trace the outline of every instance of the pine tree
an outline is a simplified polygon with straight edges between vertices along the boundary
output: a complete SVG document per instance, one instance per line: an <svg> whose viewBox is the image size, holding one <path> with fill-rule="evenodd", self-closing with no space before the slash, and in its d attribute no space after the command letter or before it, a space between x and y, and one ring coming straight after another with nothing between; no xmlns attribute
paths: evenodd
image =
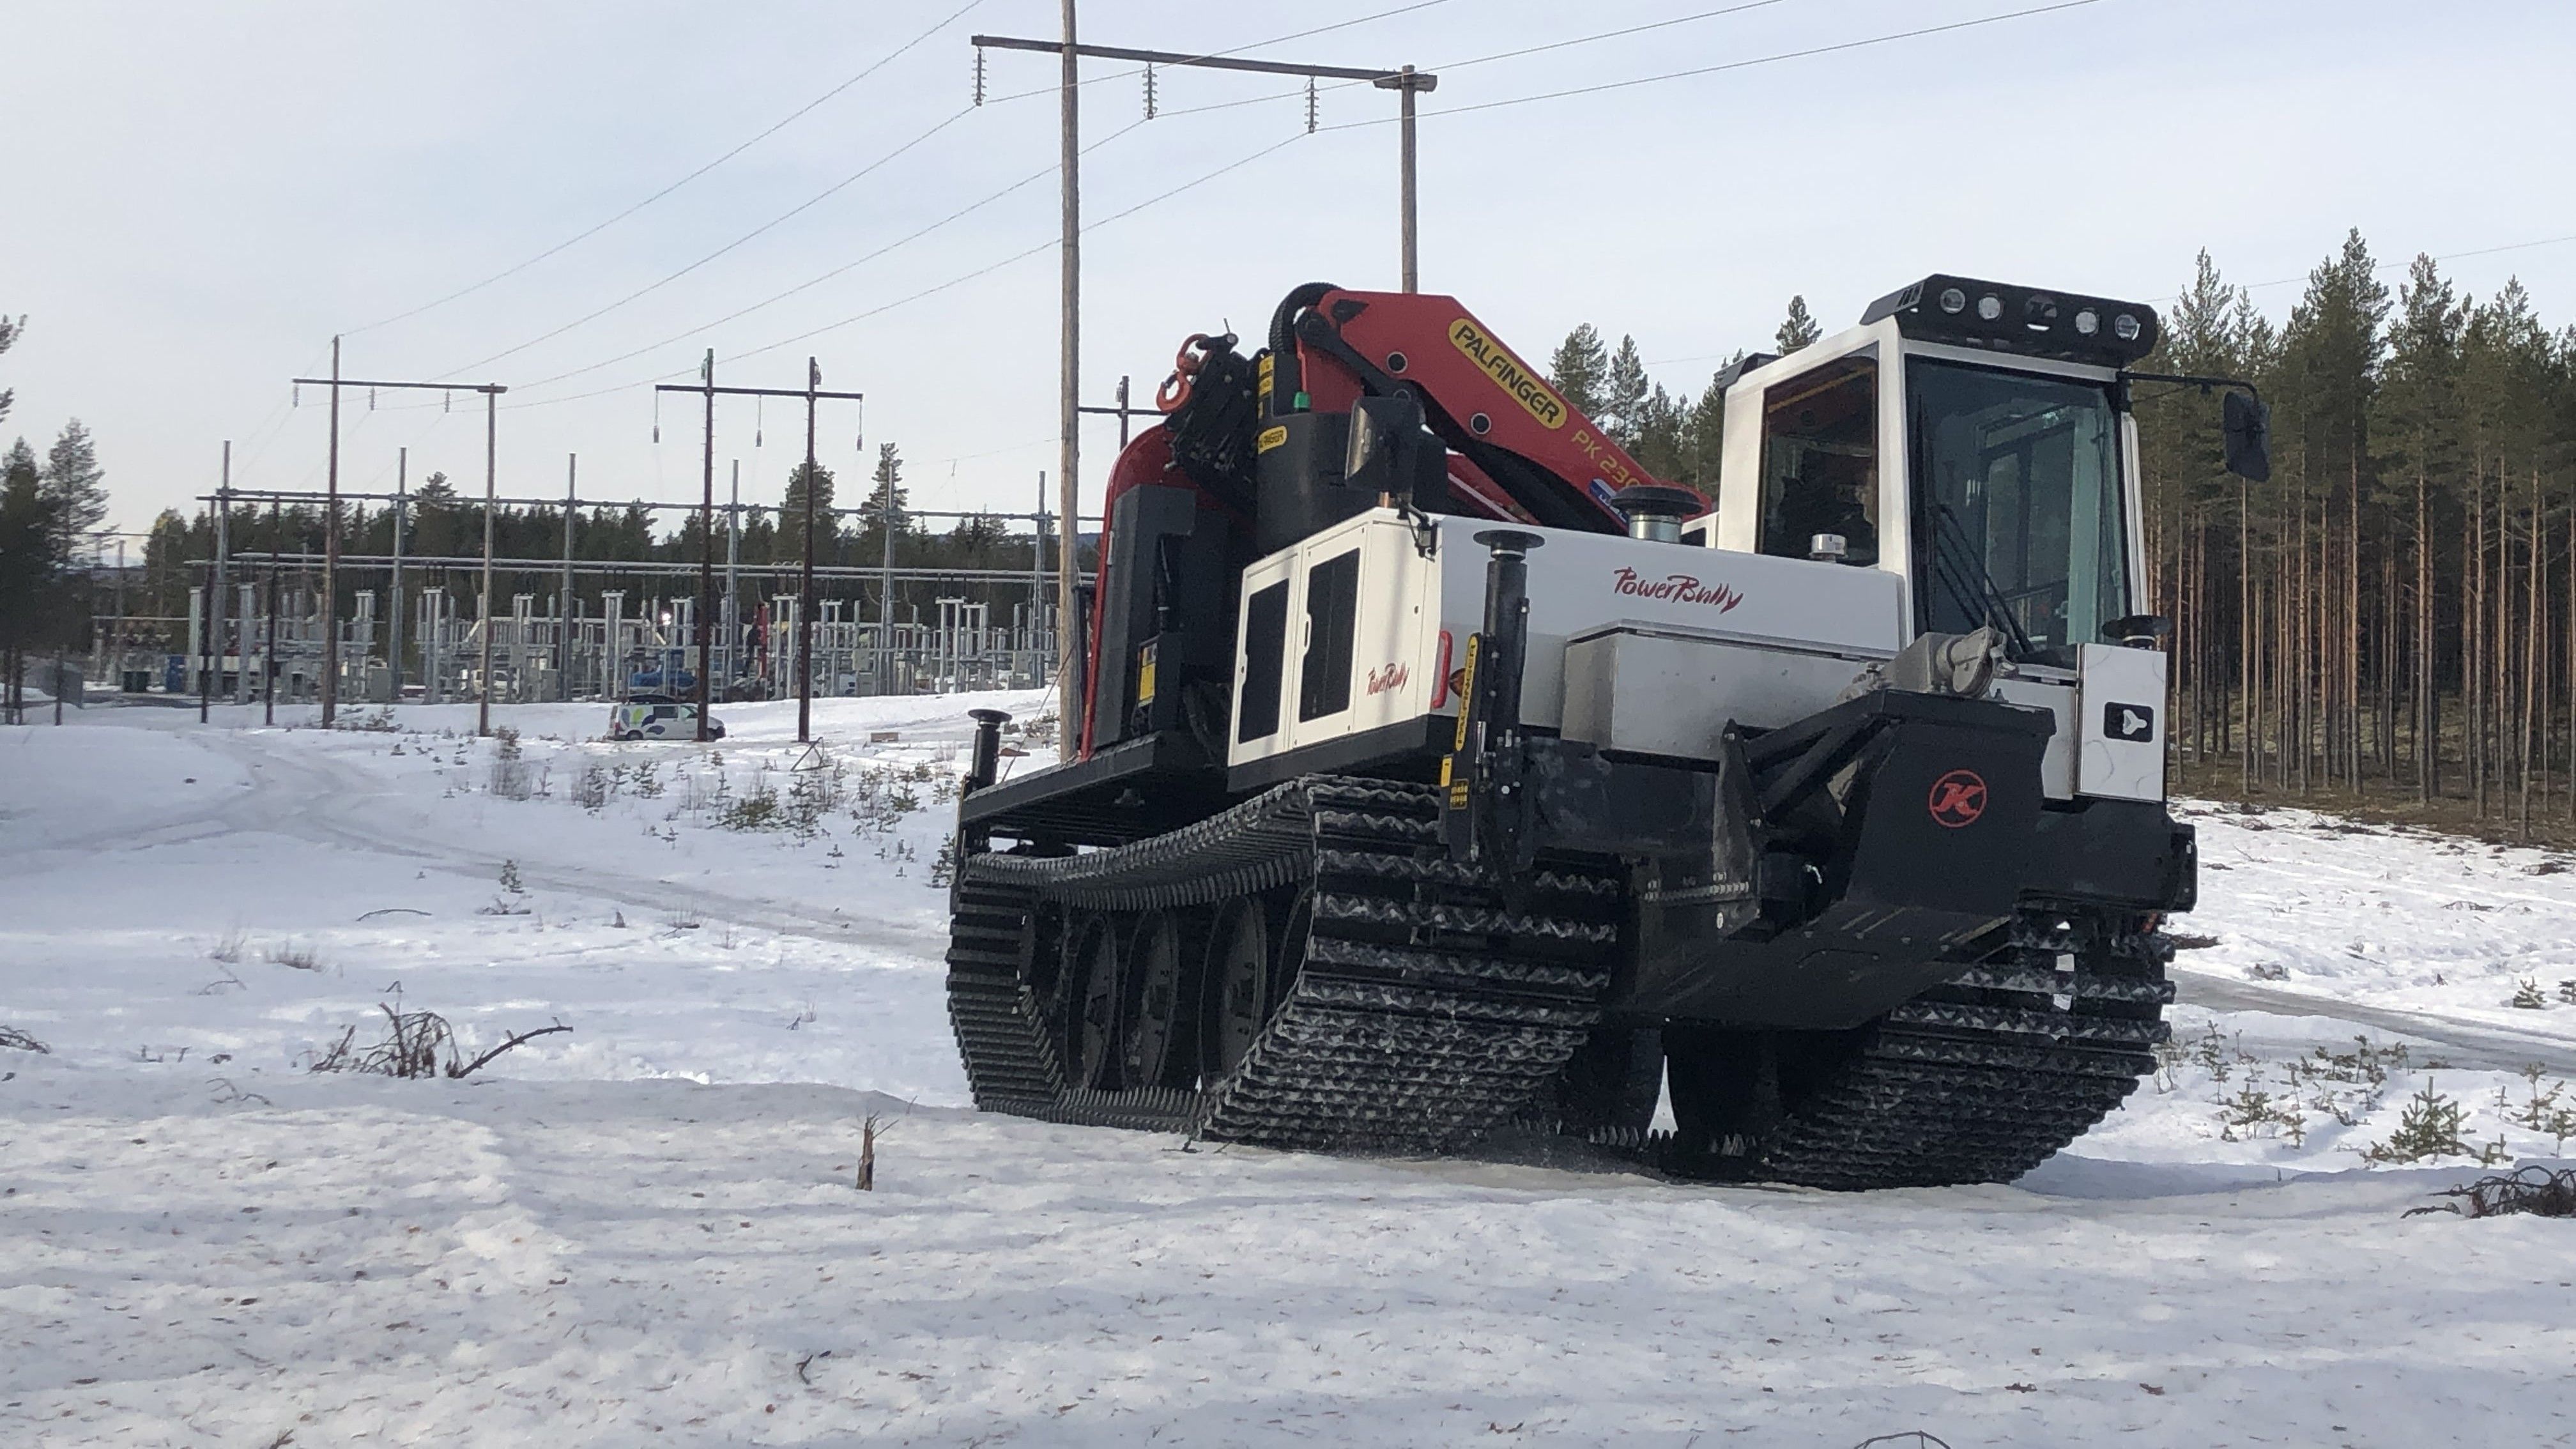
<svg viewBox="0 0 2576 1449"><path fill-rule="evenodd" d="M1785 319L1775 334L1775 346L1782 357L1791 354L1817 341L1821 335L1821 329L1809 312L1802 295L1792 295Z"/></svg>
<svg viewBox="0 0 2576 1449"><path fill-rule="evenodd" d="M70 420L48 452L41 476L40 487L53 504L54 525L60 533L60 547L66 556L105 521L109 505L93 441L86 427L77 418Z"/></svg>
<svg viewBox="0 0 2576 1449"><path fill-rule="evenodd" d="M800 460L791 473L783 499L771 554L774 561L801 562L804 548L808 485L807 464ZM812 474L812 489L816 531L816 556L819 561L830 558L838 538L838 526L830 511L834 504L834 475L828 467L815 463Z"/></svg>
<svg viewBox="0 0 2576 1449"><path fill-rule="evenodd" d="M58 542L64 535L56 501L44 490L36 457L22 437L0 459L0 718L15 723L21 720L26 653L63 642L70 609L71 561Z"/></svg>
<svg viewBox="0 0 2576 1449"><path fill-rule="evenodd" d="M907 561L926 536L925 528L909 509L909 490L901 485L903 462L896 444L881 443L872 478L874 486L860 508L854 540L856 561L863 566L876 566L886 561L888 512L890 495L893 526L892 544L898 565Z"/></svg>
<svg viewBox="0 0 2576 1449"><path fill-rule="evenodd" d="M880 445L877 461L871 475L873 487L862 506L862 514L869 527L881 527L888 515L888 496L891 491L891 509L898 537L921 535L922 526L909 509L909 489L901 486L903 463L896 444L889 442Z"/></svg>
<svg viewBox="0 0 2576 1449"><path fill-rule="evenodd" d="M1624 448L1635 450L1648 424L1647 406L1650 400L1650 383L1632 335L1624 335L1610 360L1606 382L1601 394L1602 410L1595 415L1610 436Z"/></svg>
<svg viewBox="0 0 2576 1449"><path fill-rule="evenodd" d="M23 333L25 320L24 315L14 319L0 313L0 354L6 354ZM0 421L5 421L14 403L14 389L0 389Z"/></svg>
<svg viewBox="0 0 2576 1449"><path fill-rule="evenodd" d="M1687 468L1677 481L1687 482L1714 501L1719 479L1723 441L1725 392L1718 379L1745 355L1740 350L1713 376L1689 411L1685 426Z"/></svg>
<svg viewBox="0 0 2576 1449"><path fill-rule="evenodd" d="M1597 330L1588 321L1577 325L1552 354L1549 365L1549 383L1576 411L1597 418L1605 406L1604 390L1609 368L1608 355Z"/></svg>

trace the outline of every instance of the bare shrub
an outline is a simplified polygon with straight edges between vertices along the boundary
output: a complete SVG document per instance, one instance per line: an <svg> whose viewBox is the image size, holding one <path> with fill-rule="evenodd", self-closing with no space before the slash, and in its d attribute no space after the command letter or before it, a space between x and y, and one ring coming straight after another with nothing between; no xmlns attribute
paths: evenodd
<svg viewBox="0 0 2576 1449"><path fill-rule="evenodd" d="M245 933L238 929L234 929L208 943L205 953L208 959L225 964L235 964L242 960L246 947Z"/></svg>
<svg viewBox="0 0 2576 1449"><path fill-rule="evenodd" d="M2543 992L2536 979L2525 976L2517 982L2516 989L2508 1004L2514 1008L2530 1010L2546 1010L2549 1006L2549 999Z"/></svg>
<svg viewBox="0 0 2576 1449"><path fill-rule="evenodd" d="M438 1077L453 1079L466 1077L502 1054L536 1037L572 1031L559 1021L545 1028L507 1034L502 1042L468 1062L462 1058L451 1024L441 1015L428 1011L404 1011L379 1003L388 1026L385 1037L370 1047L360 1048L355 1045L356 1025L348 1026L338 1040L307 1063L309 1073L355 1072L407 1079Z"/></svg>
<svg viewBox="0 0 2576 1449"><path fill-rule="evenodd" d="M288 942L268 947L263 954L269 962L297 970L319 972L324 968L315 948L304 943Z"/></svg>
<svg viewBox="0 0 2576 1449"><path fill-rule="evenodd" d="M2453 1200L2412 1209L2405 1216L2447 1212L2472 1219L2521 1213L2553 1217L2576 1217L2576 1169L2551 1169L2530 1165L2512 1173L2486 1177L2439 1194Z"/></svg>
<svg viewBox="0 0 2576 1449"><path fill-rule="evenodd" d="M0 1048L26 1051L41 1054L50 1054L50 1048L31 1034L21 1029L0 1024Z"/></svg>

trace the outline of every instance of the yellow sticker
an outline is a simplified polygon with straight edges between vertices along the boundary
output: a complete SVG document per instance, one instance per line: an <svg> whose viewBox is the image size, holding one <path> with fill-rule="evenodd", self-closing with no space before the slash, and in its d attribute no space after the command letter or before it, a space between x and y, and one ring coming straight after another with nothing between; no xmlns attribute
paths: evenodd
<svg viewBox="0 0 2576 1449"><path fill-rule="evenodd" d="M1143 704L1152 702L1156 696L1157 680L1157 645L1150 642L1140 646L1137 682L1137 702Z"/></svg>
<svg viewBox="0 0 2576 1449"><path fill-rule="evenodd" d="M1274 359L1271 353L1264 352L1258 359L1257 370L1257 395L1264 411L1268 411L1268 403L1273 390Z"/></svg>
<svg viewBox="0 0 2576 1449"><path fill-rule="evenodd" d="M1466 746L1470 721L1473 711L1476 666L1481 638L1481 634L1470 634L1466 650L1462 681L1458 692L1461 702L1453 743L1453 752L1463 752Z"/></svg>
<svg viewBox="0 0 2576 1449"><path fill-rule="evenodd" d="M1287 429L1282 425L1276 425L1262 431L1256 438L1256 453L1265 453L1283 445L1287 439Z"/></svg>
<svg viewBox="0 0 2576 1449"><path fill-rule="evenodd" d="M1463 316L1452 323L1448 334L1453 344L1546 428L1562 428L1568 416L1568 406L1530 369L1497 340L1487 334L1472 320Z"/></svg>
<svg viewBox="0 0 2576 1449"><path fill-rule="evenodd" d="M1444 788L1451 786L1454 756L1444 755L1441 760L1439 781L1439 785Z"/></svg>

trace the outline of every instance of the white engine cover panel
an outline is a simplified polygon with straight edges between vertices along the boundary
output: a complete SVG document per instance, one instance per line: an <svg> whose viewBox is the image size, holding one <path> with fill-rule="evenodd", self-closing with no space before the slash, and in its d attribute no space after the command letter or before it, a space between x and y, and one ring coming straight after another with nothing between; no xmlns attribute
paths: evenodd
<svg viewBox="0 0 2576 1449"><path fill-rule="evenodd" d="M1698 637L1809 652L1883 659L1902 645L1905 620L1904 584L1897 575L1873 569L1563 530L1524 529L1546 540L1529 554L1529 655L1523 678L1523 723L1544 728L1560 728L1568 695L1564 661L1571 641L1615 624L1658 626ZM1488 551L1474 535L1505 524L1444 517L1438 521L1442 628L1461 641L1481 625ZM1830 692L1814 708L1833 702Z"/></svg>
<svg viewBox="0 0 2576 1449"><path fill-rule="evenodd" d="M1668 629L1623 625L1576 637L1566 648L1563 737L1607 749L1706 760L1717 758L1721 735L1730 722L1758 728L1780 727L1826 707L1878 656L1795 649Z"/></svg>
<svg viewBox="0 0 2576 1449"><path fill-rule="evenodd" d="M2077 743L2076 788L2081 794L2098 797L2152 801L2164 799L2166 657L2161 651L2089 643L2080 647L2078 697L2074 730Z"/></svg>

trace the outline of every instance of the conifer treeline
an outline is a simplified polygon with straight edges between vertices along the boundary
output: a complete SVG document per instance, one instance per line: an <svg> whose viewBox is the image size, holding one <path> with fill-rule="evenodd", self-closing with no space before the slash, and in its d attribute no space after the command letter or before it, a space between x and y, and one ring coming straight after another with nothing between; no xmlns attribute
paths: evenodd
<svg viewBox="0 0 2576 1449"><path fill-rule="evenodd" d="M2526 833L2553 819L2576 821L2576 327L2550 330L2517 280L2484 299L2465 295L2423 256L2393 288L2357 231L2311 272L2286 321L2274 323L2202 253L2186 292L2164 309L2164 340L2139 370L2246 377L2274 407L2274 476L2250 485L2222 469L2217 397L2189 388L2137 387L2150 608L2175 620L2172 739L2189 788L2218 793L2279 793L2443 802ZM1723 401L1713 383L1694 399L1651 383L1630 338L1609 349L1589 324L1571 333L1550 366L1565 392L1660 476L1708 489L1715 481ZM1818 335L1803 301L1794 301L1774 345L1785 354Z"/></svg>
<svg viewBox="0 0 2576 1449"><path fill-rule="evenodd" d="M2192 391L2139 405L2152 606L2175 617L2176 742L2186 764L2228 764L2237 788L2463 799L2477 818L2507 820L2527 835L2542 813L2576 820L2576 537L2576 326L2552 333L2517 280L2482 299L2464 295L2421 255L2392 290L2357 231L2312 272L2286 323L2276 328L2203 255L2189 289L2169 311L2158 369L2251 376L2274 406L2274 475L2270 484L2244 485L2218 467L2214 405Z"/></svg>

